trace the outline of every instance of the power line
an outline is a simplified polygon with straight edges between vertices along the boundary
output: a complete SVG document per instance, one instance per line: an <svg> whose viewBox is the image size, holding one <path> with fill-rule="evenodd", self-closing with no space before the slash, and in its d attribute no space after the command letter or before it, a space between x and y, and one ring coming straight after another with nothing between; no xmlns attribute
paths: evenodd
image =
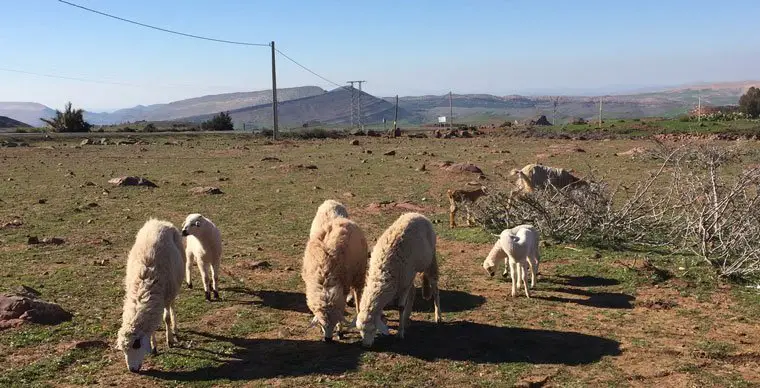
<svg viewBox="0 0 760 388"><path fill-rule="evenodd" d="M276 49L277 53L278 53L284 57L298 66L319 78L329 83L338 87L344 88L348 88L346 86L338 84L322 76L310 69L295 60L282 52L278 49Z"/></svg>
<svg viewBox="0 0 760 388"><path fill-rule="evenodd" d="M63 0L57 0L61 3L84 10L104 16L125 22L156 30L173 34L204 40L237 45L270 47L270 44L260 43L252 43L248 42L234 41L212 38L191 34L176 31L150 25L127 19L99 11Z"/></svg>

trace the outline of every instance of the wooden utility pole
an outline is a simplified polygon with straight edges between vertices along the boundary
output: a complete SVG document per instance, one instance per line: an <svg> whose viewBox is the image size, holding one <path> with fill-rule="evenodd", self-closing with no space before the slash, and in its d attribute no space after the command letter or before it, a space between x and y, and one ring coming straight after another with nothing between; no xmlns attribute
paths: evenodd
<svg viewBox="0 0 760 388"><path fill-rule="evenodd" d="M277 98L276 73L275 57L276 55L275 43L273 40L270 45L271 46L272 68L272 97L273 127L273 139L277 141L278 135L278 121Z"/></svg>
<svg viewBox="0 0 760 388"><path fill-rule="evenodd" d="M450 110L449 125L449 129L452 130L453 126L453 108L452 97L452 93L450 90L449 96Z"/></svg>

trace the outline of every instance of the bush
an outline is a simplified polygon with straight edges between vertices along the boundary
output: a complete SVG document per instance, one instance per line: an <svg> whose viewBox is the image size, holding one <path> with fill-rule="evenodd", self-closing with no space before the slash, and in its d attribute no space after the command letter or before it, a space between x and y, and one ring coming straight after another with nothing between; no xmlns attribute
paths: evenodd
<svg viewBox="0 0 760 388"><path fill-rule="evenodd" d="M83 119L83 109L73 109L70 101L65 106L65 108L63 112L56 110L55 117L50 119L41 118L41 120L47 124L56 132L89 132L92 126Z"/></svg>
<svg viewBox="0 0 760 388"><path fill-rule="evenodd" d="M215 131L230 131L234 130L233 122L230 116L227 112L221 112L216 115L210 120L206 121L202 123L202 127L204 130Z"/></svg>
<svg viewBox="0 0 760 388"><path fill-rule="evenodd" d="M746 93L740 97L739 104L740 111L746 115L751 118L756 118L760 117L760 88L750 87Z"/></svg>

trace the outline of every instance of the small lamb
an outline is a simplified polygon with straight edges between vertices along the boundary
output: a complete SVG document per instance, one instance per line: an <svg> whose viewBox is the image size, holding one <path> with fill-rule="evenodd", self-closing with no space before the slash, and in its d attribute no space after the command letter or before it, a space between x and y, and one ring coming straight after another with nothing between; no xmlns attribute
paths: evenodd
<svg viewBox="0 0 760 388"><path fill-rule="evenodd" d="M497 264L497 260L505 259L505 268L502 276L506 277L508 265L512 283L511 296L516 297L516 290L522 282L525 291L526 297L530 298L526 280L526 272L530 269L531 277L531 288L535 287L535 278L538 272L540 254L539 251L539 234L535 227L526 224L510 229L505 229L501 234L486 258L483 263L483 268L487 271L490 276L494 276Z"/></svg>
<svg viewBox="0 0 760 388"><path fill-rule="evenodd" d="M214 299L219 299L218 288L217 288L220 269L220 264L222 252L222 240L220 231L211 220L197 213L188 215L182 227L182 234L185 238L186 274L185 280L188 288L192 288L191 273L191 267L194 260L200 272L206 300L210 302L210 289L213 290Z"/></svg>

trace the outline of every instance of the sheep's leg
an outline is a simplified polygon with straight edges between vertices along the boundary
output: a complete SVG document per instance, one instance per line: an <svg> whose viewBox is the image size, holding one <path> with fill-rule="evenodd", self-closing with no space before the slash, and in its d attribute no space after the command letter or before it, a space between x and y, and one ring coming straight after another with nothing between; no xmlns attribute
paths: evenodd
<svg viewBox="0 0 760 388"><path fill-rule="evenodd" d="M166 307L168 308L164 308L163 316L163 320L165 325L166 343L168 348L172 347L173 343L173 335L172 324L171 320L170 307Z"/></svg>
<svg viewBox="0 0 760 388"><path fill-rule="evenodd" d="M205 297L206 300L209 301L212 299L210 297L209 284L210 281L209 276L210 265L208 263L204 263L200 260L198 260L197 264L200 271L201 279L203 284Z"/></svg>
<svg viewBox="0 0 760 388"><path fill-rule="evenodd" d="M450 212L449 216L450 220L450 228L454 228L456 227L455 218L458 208L456 204L452 199L450 202Z"/></svg>
<svg viewBox="0 0 760 388"><path fill-rule="evenodd" d="M533 260L530 256L529 258L528 256L527 261L530 271L531 278L531 282L530 286L532 289L535 285L535 271L534 267Z"/></svg>
<svg viewBox="0 0 760 388"><path fill-rule="evenodd" d="M434 319L436 323L440 323L442 321L440 303L440 296L437 281L435 284L431 283L431 288L433 293L434 309Z"/></svg>
<svg viewBox="0 0 760 388"><path fill-rule="evenodd" d="M171 321L171 329L174 336L176 337L177 335L176 315L175 312L174 303L173 302L169 309Z"/></svg>
<svg viewBox="0 0 760 388"><path fill-rule="evenodd" d="M214 299L218 300L219 299L219 295L217 286L218 282L219 266L218 262L210 266L212 283L212 287L213 291Z"/></svg>
<svg viewBox="0 0 760 388"><path fill-rule="evenodd" d="M188 288L191 289L193 288L191 277L192 267L192 263L194 260L192 253L188 255L186 255L185 260L186 267L185 272L185 281Z"/></svg>
<svg viewBox="0 0 760 388"><path fill-rule="evenodd" d="M398 335L400 339L404 339L406 329L410 323L410 316L412 311L415 295L415 289L412 285L407 291L403 298L403 311L400 311L399 328Z"/></svg>
<svg viewBox="0 0 760 388"><path fill-rule="evenodd" d="M468 227L469 227L473 226L472 217L469 205L467 204L465 205L466 215L466 222Z"/></svg>
<svg viewBox="0 0 760 388"><path fill-rule="evenodd" d="M150 337L151 353L154 356L158 356L156 336L157 335L155 331Z"/></svg>
<svg viewBox="0 0 760 388"><path fill-rule="evenodd" d="M511 280L511 296L514 297L516 296L516 285L517 280L516 277L517 268L517 263L511 260L509 260L509 268Z"/></svg>
<svg viewBox="0 0 760 388"><path fill-rule="evenodd" d="M527 298L530 299L530 296L526 279L526 273L528 270L528 264L526 263L521 263L519 268L520 272L520 276L523 287Z"/></svg>
<svg viewBox="0 0 760 388"><path fill-rule="evenodd" d="M352 293L354 302L357 316L359 314L360 304L360 293L358 290L354 289L353 288Z"/></svg>

